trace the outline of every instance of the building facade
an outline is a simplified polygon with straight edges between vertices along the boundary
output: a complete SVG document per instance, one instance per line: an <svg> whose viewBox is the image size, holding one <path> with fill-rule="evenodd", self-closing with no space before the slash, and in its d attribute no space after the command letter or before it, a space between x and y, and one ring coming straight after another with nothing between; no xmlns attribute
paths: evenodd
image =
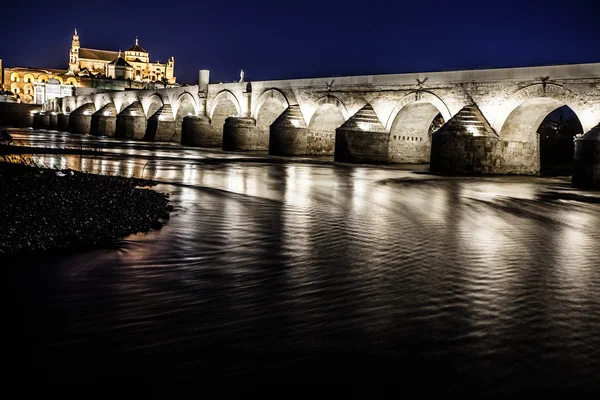
<svg viewBox="0 0 600 400"><path fill-rule="evenodd" d="M31 68L16 67L12 68L5 68L3 74L3 89L13 92L21 102L41 104L44 102L36 102L36 84L38 92L43 92L46 84L52 80L51 84L54 85L50 91L52 93L56 92L56 85L59 86L58 93L71 93L66 95L72 95L72 88L81 86L81 78L76 76L69 75L68 70L54 69L43 69Z"/></svg>
<svg viewBox="0 0 600 400"><path fill-rule="evenodd" d="M157 87L177 86L174 73L174 58L172 57L165 63L151 62L148 52L140 46L137 37L134 45L124 52L84 48L80 47L80 39L75 29L70 50L69 69L47 69L18 67L1 69L2 65L0 59L0 67L2 82L1 88L13 92L19 102L41 104L53 98L57 93L59 98L65 95L70 96L74 94L73 88L85 88L103 90L150 89ZM45 86L50 83L50 87Z"/></svg>
<svg viewBox="0 0 600 400"><path fill-rule="evenodd" d="M176 84L176 79L174 72L174 58L172 57L165 63L151 62L148 52L140 46L137 37L134 45L123 53L115 51L81 48L78 34L76 29L72 39L72 45L70 50L69 67L68 73L75 76L91 76L99 78L104 77L114 79L129 79L141 82L166 82L170 84Z"/></svg>
<svg viewBox="0 0 600 400"><path fill-rule="evenodd" d="M38 82L34 83L34 104L44 104L49 101L53 99L71 96L74 94L74 89L73 85L68 84L64 84L57 78L53 77L46 82Z"/></svg>

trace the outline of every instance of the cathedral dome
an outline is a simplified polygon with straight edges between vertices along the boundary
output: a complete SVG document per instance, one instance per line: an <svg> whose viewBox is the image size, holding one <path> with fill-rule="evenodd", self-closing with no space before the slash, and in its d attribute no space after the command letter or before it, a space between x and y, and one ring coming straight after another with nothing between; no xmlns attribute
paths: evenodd
<svg viewBox="0 0 600 400"><path fill-rule="evenodd" d="M135 45L125 51L128 52L135 52L148 53L147 51L140 46L139 47L138 39L136 36L136 41Z"/></svg>

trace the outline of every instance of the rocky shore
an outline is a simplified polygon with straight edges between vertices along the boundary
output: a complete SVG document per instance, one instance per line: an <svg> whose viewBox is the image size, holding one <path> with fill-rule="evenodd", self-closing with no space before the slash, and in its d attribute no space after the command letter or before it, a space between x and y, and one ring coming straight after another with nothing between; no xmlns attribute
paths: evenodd
<svg viewBox="0 0 600 400"><path fill-rule="evenodd" d="M33 252L83 248L112 242L129 234L146 231L163 226L161 220L167 219L172 208L169 204L167 195L141 187L155 185L152 181L114 176L106 176L83 173L77 171L48 169L8 163L0 163L0 218L2 225L0 232L0 254L32 253Z"/></svg>

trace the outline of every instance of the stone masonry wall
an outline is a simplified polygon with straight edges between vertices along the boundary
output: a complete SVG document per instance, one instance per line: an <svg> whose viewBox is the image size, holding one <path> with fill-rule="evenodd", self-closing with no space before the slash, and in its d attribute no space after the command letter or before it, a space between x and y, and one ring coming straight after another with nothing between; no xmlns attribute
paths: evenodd
<svg viewBox="0 0 600 400"><path fill-rule="evenodd" d="M41 111L42 106L38 105L19 103L0 102L0 126L13 127L30 127L33 123L33 118L32 113Z"/></svg>

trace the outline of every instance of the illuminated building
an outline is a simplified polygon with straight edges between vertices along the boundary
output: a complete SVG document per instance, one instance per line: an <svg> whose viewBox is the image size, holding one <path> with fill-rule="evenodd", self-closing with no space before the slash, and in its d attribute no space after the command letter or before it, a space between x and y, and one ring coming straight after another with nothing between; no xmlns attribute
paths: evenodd
<svg viewBox="0 0 600 400"><path fill-rule="evenodd" d="M99 50L80 47L80 40L76 29L72 39L70 54L68 74L74 76L91 76L100 78L104 77L115 79L130 79L140 82L161 82L165 80L170 84L175 84L176 80L174 73L174 57L170 58L167 63L151 62L148 52L140 46L137 37L134 45L122 54L118 51ZM124 68L113 68L115 66Z"/></svg>
<svg viewBox="0 0 600 400"><path fill-rule="evenodd" d="M174 57L170 58L166 63L150 62L149 53L140 46L137 37L135 44L124 52L81 48L78 34L75 29L70 50L69 69L33 68L23 67L5 68L2 74L3 82L2 88L13 92L21 102L41 104L55 96L60 97L73 94L72 88L86 88L111 90L140 89L153 89L155 83L161 84L177 85L174 73ZM49 83L53 87L46 87Z"/></svg>
<svg viewBox="0 0 600 400"><path fill-rule="evenodd" d="M80 77L68 76L68 70L54 69L46 69L15 67L13 68L5 68L3 72L3 88L14 93L21 102L42 104L44 100L54 97L55 92L60 97L71 95L73 86L80 86ZM48 83L53 87L46 89ZM47 93L52 93L49 98ZM40 101L36 101L36 93L38 100Z"/></svg>

